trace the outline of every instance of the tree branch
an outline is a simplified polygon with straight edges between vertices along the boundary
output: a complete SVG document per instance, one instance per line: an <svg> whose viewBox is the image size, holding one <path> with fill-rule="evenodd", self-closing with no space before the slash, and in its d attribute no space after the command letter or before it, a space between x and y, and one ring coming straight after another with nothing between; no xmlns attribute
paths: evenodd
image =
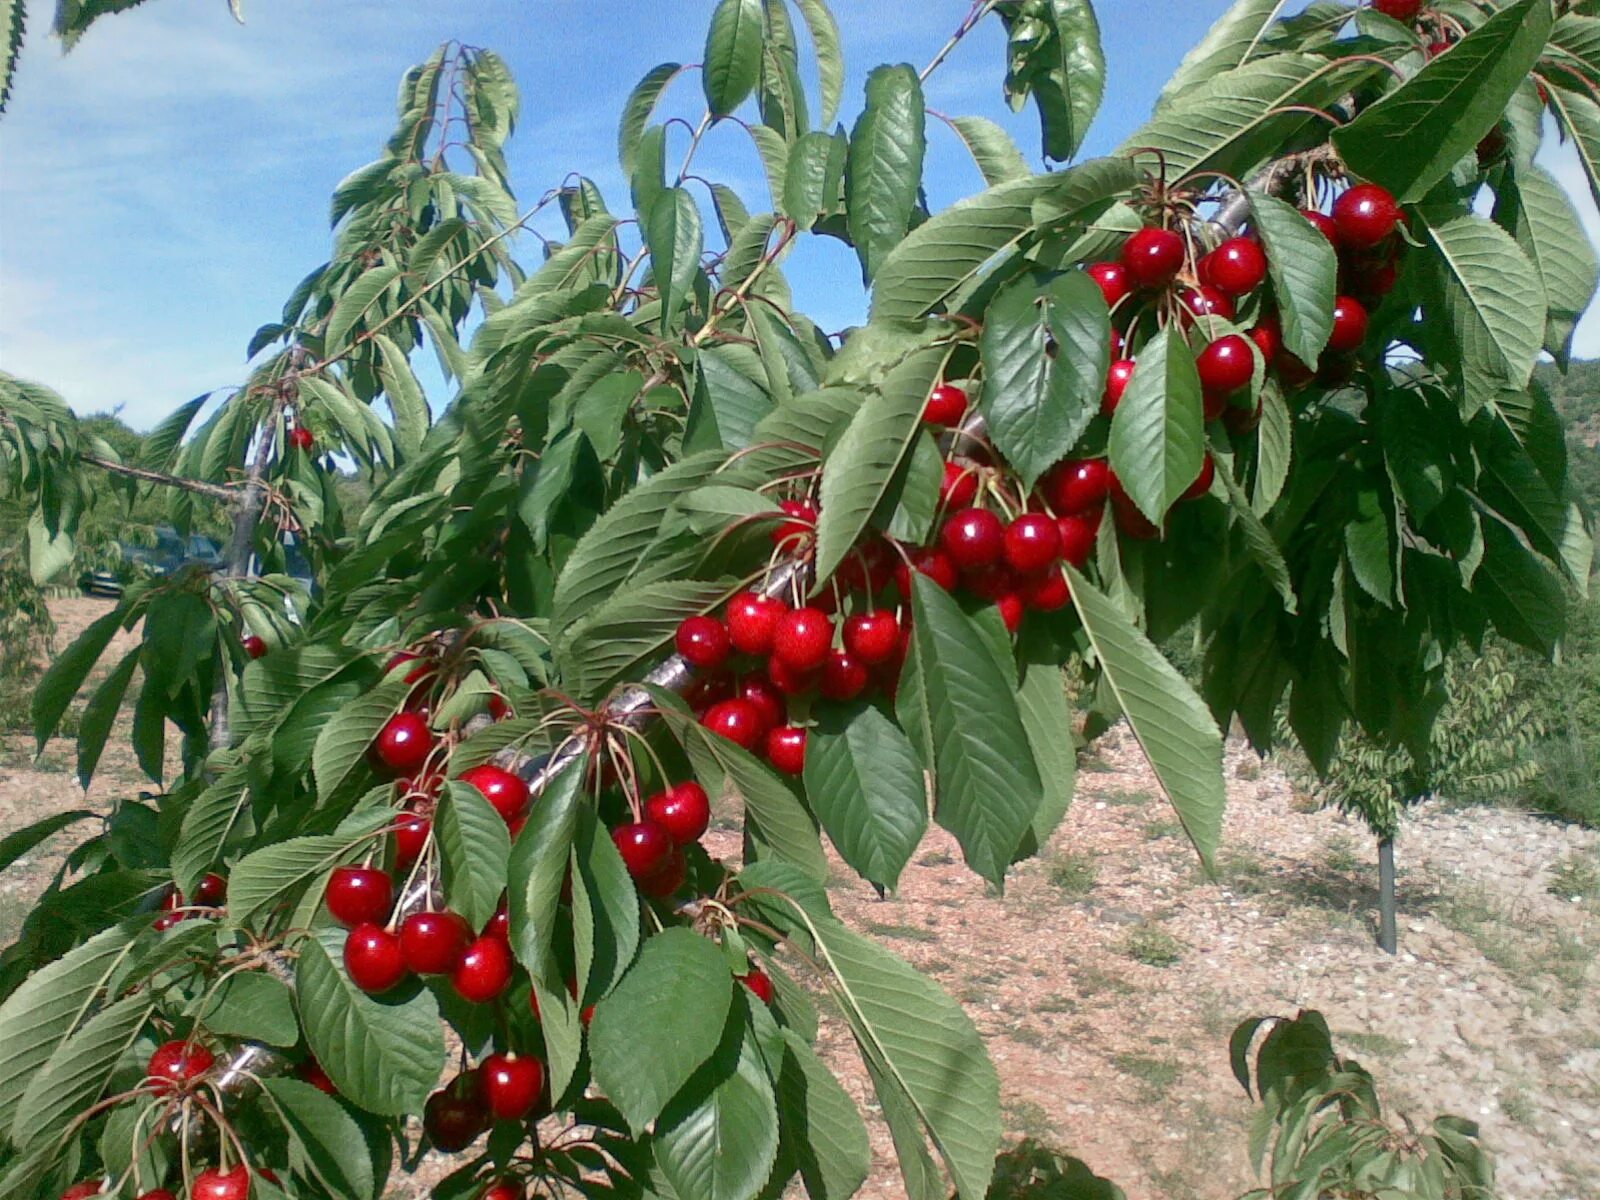
<svg viewBox="0 0 1600 1200"><path fill-rule="evenodd" d="M236 497L234 491L226 486L129 465L95 455L79 452L80 461L111 473L142 481L185 490L230 504Z"/></svg>

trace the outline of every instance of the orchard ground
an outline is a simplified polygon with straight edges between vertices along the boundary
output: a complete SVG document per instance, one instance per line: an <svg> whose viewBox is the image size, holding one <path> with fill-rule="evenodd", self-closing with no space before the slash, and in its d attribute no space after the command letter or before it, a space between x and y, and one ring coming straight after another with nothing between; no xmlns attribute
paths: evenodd
<svg viewBox="0 0 1600 1200"><path fill-rule="evenodd" d="M1228 748L1229 815L1217 880L1207 882L1131 737L1116 730L1082 760L1075 805L1042 857L1017 868L1000 898L960 864L952 838L935 830L905 873L899 895L883 901L838 863L831 896L841 915L929 972L967 1007L1000 1071L1006 1128L1077 1155L1139 1200L1220 1200L1254 1185L1244 1146L1252 1108L1229 1073L1226 1038L1242 1017L1314 1007L1326 1013L1342 1049L1373 1070L1391 1108L1421 1121L1442 1110L1479 1120L1497 1157L1504 1200L1590 1200L1600 1192L1600 835L1513 811L1425 806L1400 838L1402 954L1392 959L1374 948L1375 848L1360 826L1333 813L1313 811L1279 771L1236 743ZM7 734L0 757L0 836L58 810L82 806L68 738L54 741L36 765L30 736ZM7 942L81 827L66 832L0 875L0 945ZM89 806L141 784L125 738L112 737ZM886 1127L872 1121L876 1167L862 1195L877 1200L902 1195ZM833 1022L821 1046L864 1105L871 1095L843 1028ZM63 646L107 605L70 598L52 604ZM733 813L722 813L706 843L712 854L735 859L739 844ZM397 1181L395 1199L414 1194Z"/></svg>

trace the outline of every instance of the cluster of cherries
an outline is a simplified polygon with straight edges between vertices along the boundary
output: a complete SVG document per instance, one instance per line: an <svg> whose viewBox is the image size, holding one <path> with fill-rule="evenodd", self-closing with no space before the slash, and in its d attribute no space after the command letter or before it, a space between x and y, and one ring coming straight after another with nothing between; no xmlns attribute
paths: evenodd
<svg viewBox="0 0 1600 1200"><path fill-rule="evenodd" d="M216 873L206 873L198 883L193 897L187 900L177 888L168 888L160 903L161 914L153 923L155 929L163 931L185 920L210 918L215 916L225 901L227 892L227 879Z"/></svg>

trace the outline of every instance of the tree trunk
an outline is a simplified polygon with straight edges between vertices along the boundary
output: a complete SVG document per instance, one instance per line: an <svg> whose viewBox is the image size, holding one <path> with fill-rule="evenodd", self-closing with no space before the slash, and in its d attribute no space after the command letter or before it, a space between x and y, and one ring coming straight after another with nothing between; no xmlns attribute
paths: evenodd
<svg viewBox="0 0 1600 1200"><path fill-rule="evenodd" d="M1381 949L1392 955L1397 953L1397 908L1395 882L1394 842L1392 836L1379 839L1380 915L1378 942Z"/></svg>

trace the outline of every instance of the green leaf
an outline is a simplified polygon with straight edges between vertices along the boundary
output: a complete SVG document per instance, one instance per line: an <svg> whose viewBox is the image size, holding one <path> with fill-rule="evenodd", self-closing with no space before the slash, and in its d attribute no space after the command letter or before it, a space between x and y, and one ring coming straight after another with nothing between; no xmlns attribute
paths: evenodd
<svg viewBox="0 0 1600 1200"><path fill-rule="evenodd" d="M1173 504L1196 479L1203 467L1204 433L1201 387L1193 356L1181 333L1171 326L1152 337L1139 353L1139 366L1112 418L1109 446L1110 464L1139 510L1159 527Z"/></svg>
<svg viewBox="0 0 1600 1200"><path fill-rule="evenodd" d="M38 749L42 751L55 732L66 710L119 629L125 615L121 605L116 609L96 619L57 657L37 683L31 702L31 714L35 728Z"/></svg>
<svg viewBox="0 0 1600 1200"><path fill-rule="evenodd" d="M379 334L374 340L379 352L379 377L393 417L396 445L407 456L417 453L431 424L431 412L427 400L406 356L387 334Z"/></svg>
<svg viewBox="0 0 1600 1200"><path fill-rule="evenodd" d="M639 585L620 591L570 628L556 648L556 662L566 690L580 703L599 699L622 677L639 674L670 651L675 633L683 619L709 611L729 594L730 588L723 583L690 580Z"/></svg>
<svg viewBox="0 0 1600 1200"><path fill-rule="evenodd" d="M821 132L808 132L797 139L790 149L783 191L783 212L802 229L810 229L821 215L829 210L836 201L845 147L845 137Z"/></svg>
<svg viewBox="0 0 1600 1200"><path fill-rule="evenodd" d="M0 1099L0 1130L11 1130L14 1138L23 1131L13 1130L19 1105L28 1086L65 1038L77 1029L108 980L130 950L135 931L146 927L143 920L105 930L29 976L0 1006Z"/></svg>
<svg viewBox="0 0 1600 1200"><path fill-rule="evenodd" d="M327 800L363 761L382 728L402 706L412 687L402 679L388 679L357 698L343 705L318 735L312 755L312 765L319 799Z"/></svg>
<svg viewBox="0 0 1600 1200"><path fill-rule="evenodd" d="M12 90L12 78L22 45L25 29L25 0L5 0L0 6L0 113L4 112Z"/></svg>
<svg viewBox="0 0 1600 1200"><path fill-rule="evenodd" d="M773 1086L744 1013L745 1003L741 997L728 1022L726 1034L714 1055L664 1110L657 1125L654 1149L657 1163L678 1200L751 1200L769 1178L777 1152L778 1122Z"/></svg>
<svg viewBox="0 0 1600 1200"><path fill-rule="evenodd" d="M1600 105L1586 95L1551 86L1547 91L1550 106L1571 141L1580 163L1583 167L1595 203L1600 206Z"/></svg>
<svg viewBox="0 0 1600 1200"><path fill-rule="evenodd" d="M78 778L81 786L87 790L140 658L138 649L129 652L94 692L84 709L79 726L77 753Z"/></svg>
<svg viewBox="0 0 1600 1200"><path fill-rule="evenodd" d="M1033 174L1022 153L1003 128L989 119L977 116L952 117L948 123L964 143L988 186L992 186L1029 177Z"/></svg>
<svg viewBox="0 0 1600 1200"><path fill-rule="evenodd" d="M852 550L888 493L901 462L911 450L929 394L950 352L950 347L938 346L915 350L890 371L879 390L869 393L828 455L822 475L815 578L820 589Z"/></svg>
<svg viewBox="0 0 1600 1200"><path fill-rule="evenodd" d="M990 304L983 327L980 344L985 376L981 402L994 443L1030 490L1047 468L1066 457L1098 412L1109 365L1110 315L1099 287L1086 272L1072 271L1059 276L1043 287L1023 279L1001 291Z"/></svg>
<svg viewBox="0 0 1600 1200"><path fill-rule="evenodd" d="M1511 640L1545 655L1553 653L1565 631L1567 605L1561 579L1532 553L1498 520L1483 521L1485 552L1483 561L1474 579L1474 595L1482 602L1497 630Z"/></svg>
<svg viewBox="0 0 1600 1200"><path fill-rule="evenodd" d="M1386 186L1402 204L1420 201L1499 122L1517 88L1537 63L1553 25L1551 0L1515 0L1453 46L1448 53L1434 56L1417 74L1331 134L1333 142L1353 175Z"/></svg>
<svg viewBox="0 0 1600 1200"><path fill-rule="evenodd" d="M955 835L971 868L998 888L1045 796L1013 687L977 625L943 589L918 573L913 584L913 636L935 768L936 796L935 820Z"/></svg>
<svg viewBox="0 0 1600 1200"><path fill-rule="evenodd" d="M1306 364L1315 364L1332 331L1332 315L1337 289L1338 261L1332 244L1290 204L1259 191L1249 190L1248 195L1254 227L1264 245L1286 349Z"/></svg>
<svg viewBox="0 0 1600 1200"><path fill-rule="evenodd" d="M266 1078L261 1085L272 1098L293 1138L297 1140L312 1171L327 1194L359 1200L372 1197L379 1183L374 1170L373 1155L362 1129L340 1103L310 1084L291 1078Z"/></svg>
<svg viewBox="0 0 1600 1200"><path fill-rule="evenodd" d="M1106 67L1098 22L1090 0L1049 0L1032 8L1038 25L1048 31L1044 38L1019 44L1016 27L1012 27L1011 50L1014 65L1007 81L1008 91L1031 93L1041 116L1044 156L1062 162L1076 155L1100 106L1105 89Z"/></svg>
<svg viewBox="0 0 1600 1200"><path fill-rule="evenodd" d="M636 166L636 156L640 139L663 92L684 68L678 63L669 62L658 65L650 70L633 89L625 103L618 133L618 159L625 176L632 176Z"/></svg>
<svg viewBox="0 0 1600 1200"><path fill-rule="evenodd" d="M672 326L698 272L704 243L700 213L693 199L684 188L667 188L652 201L645 224L645 233L662 307L661 323L663 330Z"/></svg>
<svg viewBox="0 0 1600 1200"><path fill-rule="evenodd" d="M819 711L817 722L808 735L804 773L806 791L811 807L846 863L868 880L886 888L896 887L900 873L921 841L928 823L926 785L920 761L905 734L878 708L860 702L848 707L830 706Z"/></svg>
<svg viewBox="0 0 1600 1200"><path fill-rule="evenodd" d="M636 1134L643 1131L718 1047L733 999L733 980L721 951L713 943L686 928L668 928L647 940L636 961L609 995L597 1003L588 1038L595 1082L617 1106Z"/></svg>
<svg viewBox="0 0 1600 1200"><path fill-rule="evenodd" d="M581 808L573 846L573 933L580 1002L592 1002L611 990L629 966L640 944L640 904L637 890L605 826L600 824L591 807Z"/></svg>
<svg viewBox="0 0 1600 1200"><path fill-rule="evenodd" d="M914 320L940 307L975 281L988 264L1036 230L1034 202L1049 202L1056 220L1067 222L1131 189L1139 179L1136 167L1124 157L1090 160L1068 170L1001 184L949 207L918 227L893 249L879 268L873 286L872 320Z"/></svg>
<svg viewBox="0 0 1600 1200"><path fill-rule="evenodd" d="M510 852L508 898L512 945L520 962L549 986L559 982L553 952L557 931L567 925L559 910L560 895L569 867L569 856L577 826L577 816L587 774L586 761L580 758L567 765L542 791Z"/></svg>
<svg viewBox="0 0 1600 1200"><path fill-rule="evenodd" d="M354 327L365 318L367 314L402 273L398 266L389 265L372 267L358 276L340 296L329 316L323 339L325 354L334 354L347 348L346 343Z"/></svg>
<svg viewBox="0 0 1600 1200"><path fill-rule="evenodd" d="M1345 547L1352 574L1362 589L1385 606L1393 606L1395 584L1393 542L1386 502L1376 488L1364 487L1355 496L1356 511L1345 526Z"/></svg>
<svg viewBox="0 0 1600 1200"><path fill-rule="evenodd" d="M1257 434L1257 469L1252 505L1259 516L1270 510L1281 494L1288 475L1292 454L1292 417L1281 389L1269 379L1261 394L1262 415Z"/></svg>
<svg viewBox="0 0 1600 1200"><path fill-rule="evenodd" d="M299 1041L299 1025L296 1018L292 990L282 980L264 972L242 972L230 976L211 992L204 1011L198 1014L198 1023L213 1034L260 1042L279 1047L292 1047Z"/></svg>
<svg viewBox="0 0 1600 1200"><path fill-rule="evenodd" d="M1510 233L1542 281L1547 311L1544 348L1561 362L1567 362L1577 322L1588 309L1600 277L1600 265L1575 208L1558 181L1540 167L1531 164L1510 174L1498 194L1495 220Z"/></svg>
<svg viewBox="0 0 1600 1200"><path fill-rule="evenodd" d="M96 1013L57 1046L44 1067L33 1074L17 1108L12 1134L20 1150L47 1140L52 1140L100 1097L124 1055L150 1019L154 1007L148 995L134 995L123 998Z"/></svg>
<svg viewBox="0 0 1600 1200"><path fill-rule="evenodd" d="M1241 532L1247 552L1282 599L1285 611L1292 615L1298 612L1298 602L1288 568L1281 549L1271 533L1250 505L1249 499L1227 465L1219 463L1215 474L1229 498L1232 517Z"/></svg>
<svg viewBox="0 0 1600 1200"><path fill-rule="evenodd" d="M708 106L714 115L720 117L732 113L754 90L759 78L762 43L762 15L759 0L721 0L713 14L703 56L703 83Z"/></svg>
<svg viewBox="0 0 1600 1200"><path fill-rule="evenodd" d="M1028 666L1018 691L1019 710L1044 790L1043 802L1033 815L1029 830L1018 849L1017 857L1027 857L1037 853L1044 847L1069 808L1075 791L1076 751L1072 713L1068 703L1064 673L1054 665L1035 663Z"/></svg>
<svg viewBox="0 0 1600 1200"><path fill-rule="evenodd" d="M296 972L296 988L309 1049L345 1098L370 1112L387 1117L419 1112L447 1060L439 1009L433 995L413 979L378 997L366 995L351 981L342 964L342 948L348 933L341 928L324 928L301 942Z"/></svg>
<svg viewBox="0 0 1600 1200"><path fill-rule="evenodd" d="M255 851L239 861L230 873L227 902L229 917L243 925L278 904L319 875L345 860L366 840L392 821L394 814L386 809L362 814L345 832L323 835L310 835L286 839Z"/></svg>
<svg viewBox="0 0 1600 1200"><path fill-rule="evenodd" d="M1546 319L1541 278L1510 236L1489 220L1473 216L1444 216L1421 211L1422 232L1438 252L1433 273L1460 357L1465 416L1470 415L1504 391L1525 389L1544 339Z"/></svg>
<svg viewBox="0 0 1600 1200"><path fill-rule="evenodd" d="M713 347L704 350L698 355L693 397L684 433L685 453L692 453L707 449L743 450L753 443L755 427L774 410L773 398L765 389L738 369L727 352Z"/></svg>
<svg viewBox="0 0 1600 1200"><path fill-rule="evenodd" d="M822 101L821 124L826 127L834 122L842 96L844 83L844 64L837 24L825 0L795 0L809 29L817 62Z"/></svg>
<svg viewBox="0 0 1600 1200"><path fill-rule="evenodd" d="M857 1192L871 1168L871 1149L865 1125L852 1098L799 1034L790 1028L781 1031L785 1051L776 1090L783 1144L794 1147L799 1159L799 1170L810 1200L847 1200Z"/></svg>
<svg viewBox="0 0 1600 1200"><path fill-rule="evenodd" d="M1205 705L1190 685L1129 620L1123 611L1076 570L1067 568L1074 604L1103 673L1159 781L1201 857L1209 867L1220 841L1223 810L1226 800L1222 774L1223 739Z"/></svg>
<svg viewBox="0 0 1600 1200"><path fill-rule="evenodd" d="M23 828L0 838L0 870L7 868L62 829L82 820L98 817L99 813L87 808L55 813Z"/></svg>
<svg viewBox="0 0 1600 1200"><path fill-rule="evenodd" d="M1262 37L1285 4L1285 0L1235 0L1234 4L1220 17L1198 44L1187 53L1158 98L1157 110L1167 106L1188 89L1240 65L1259 48Z"/></svg>
<svg viewBox="0 0 1600 1200"><path fill-rule="evenodd" d="M247 787L248 769L242 764L227 769L194 798L183 815L180 837L171 857L173 875L181 890L192 893L201 876L216 865L229 841L249 810L250 798Z"/></svg>
<svg viewBox="0 0 1600 1200"><path fill-rule="evenodd" d="M847 159L845 183L847 229L863 266L863 278L870 282L891 250L903 240L910 228L921 185L926 142L925 107L921 86L914 69L905 64L875 68L867 79L865 106L852 131Z"/></svg>
<svg viewBox="0 0 1600 1200"><path fill-rule="evenodd" d="M506 885L511 842L506 821L474 786L452 779L438 807L433 828L441 854L444 894L451 910L460 914L474 930L482 928L493 916Z"/></svg>

